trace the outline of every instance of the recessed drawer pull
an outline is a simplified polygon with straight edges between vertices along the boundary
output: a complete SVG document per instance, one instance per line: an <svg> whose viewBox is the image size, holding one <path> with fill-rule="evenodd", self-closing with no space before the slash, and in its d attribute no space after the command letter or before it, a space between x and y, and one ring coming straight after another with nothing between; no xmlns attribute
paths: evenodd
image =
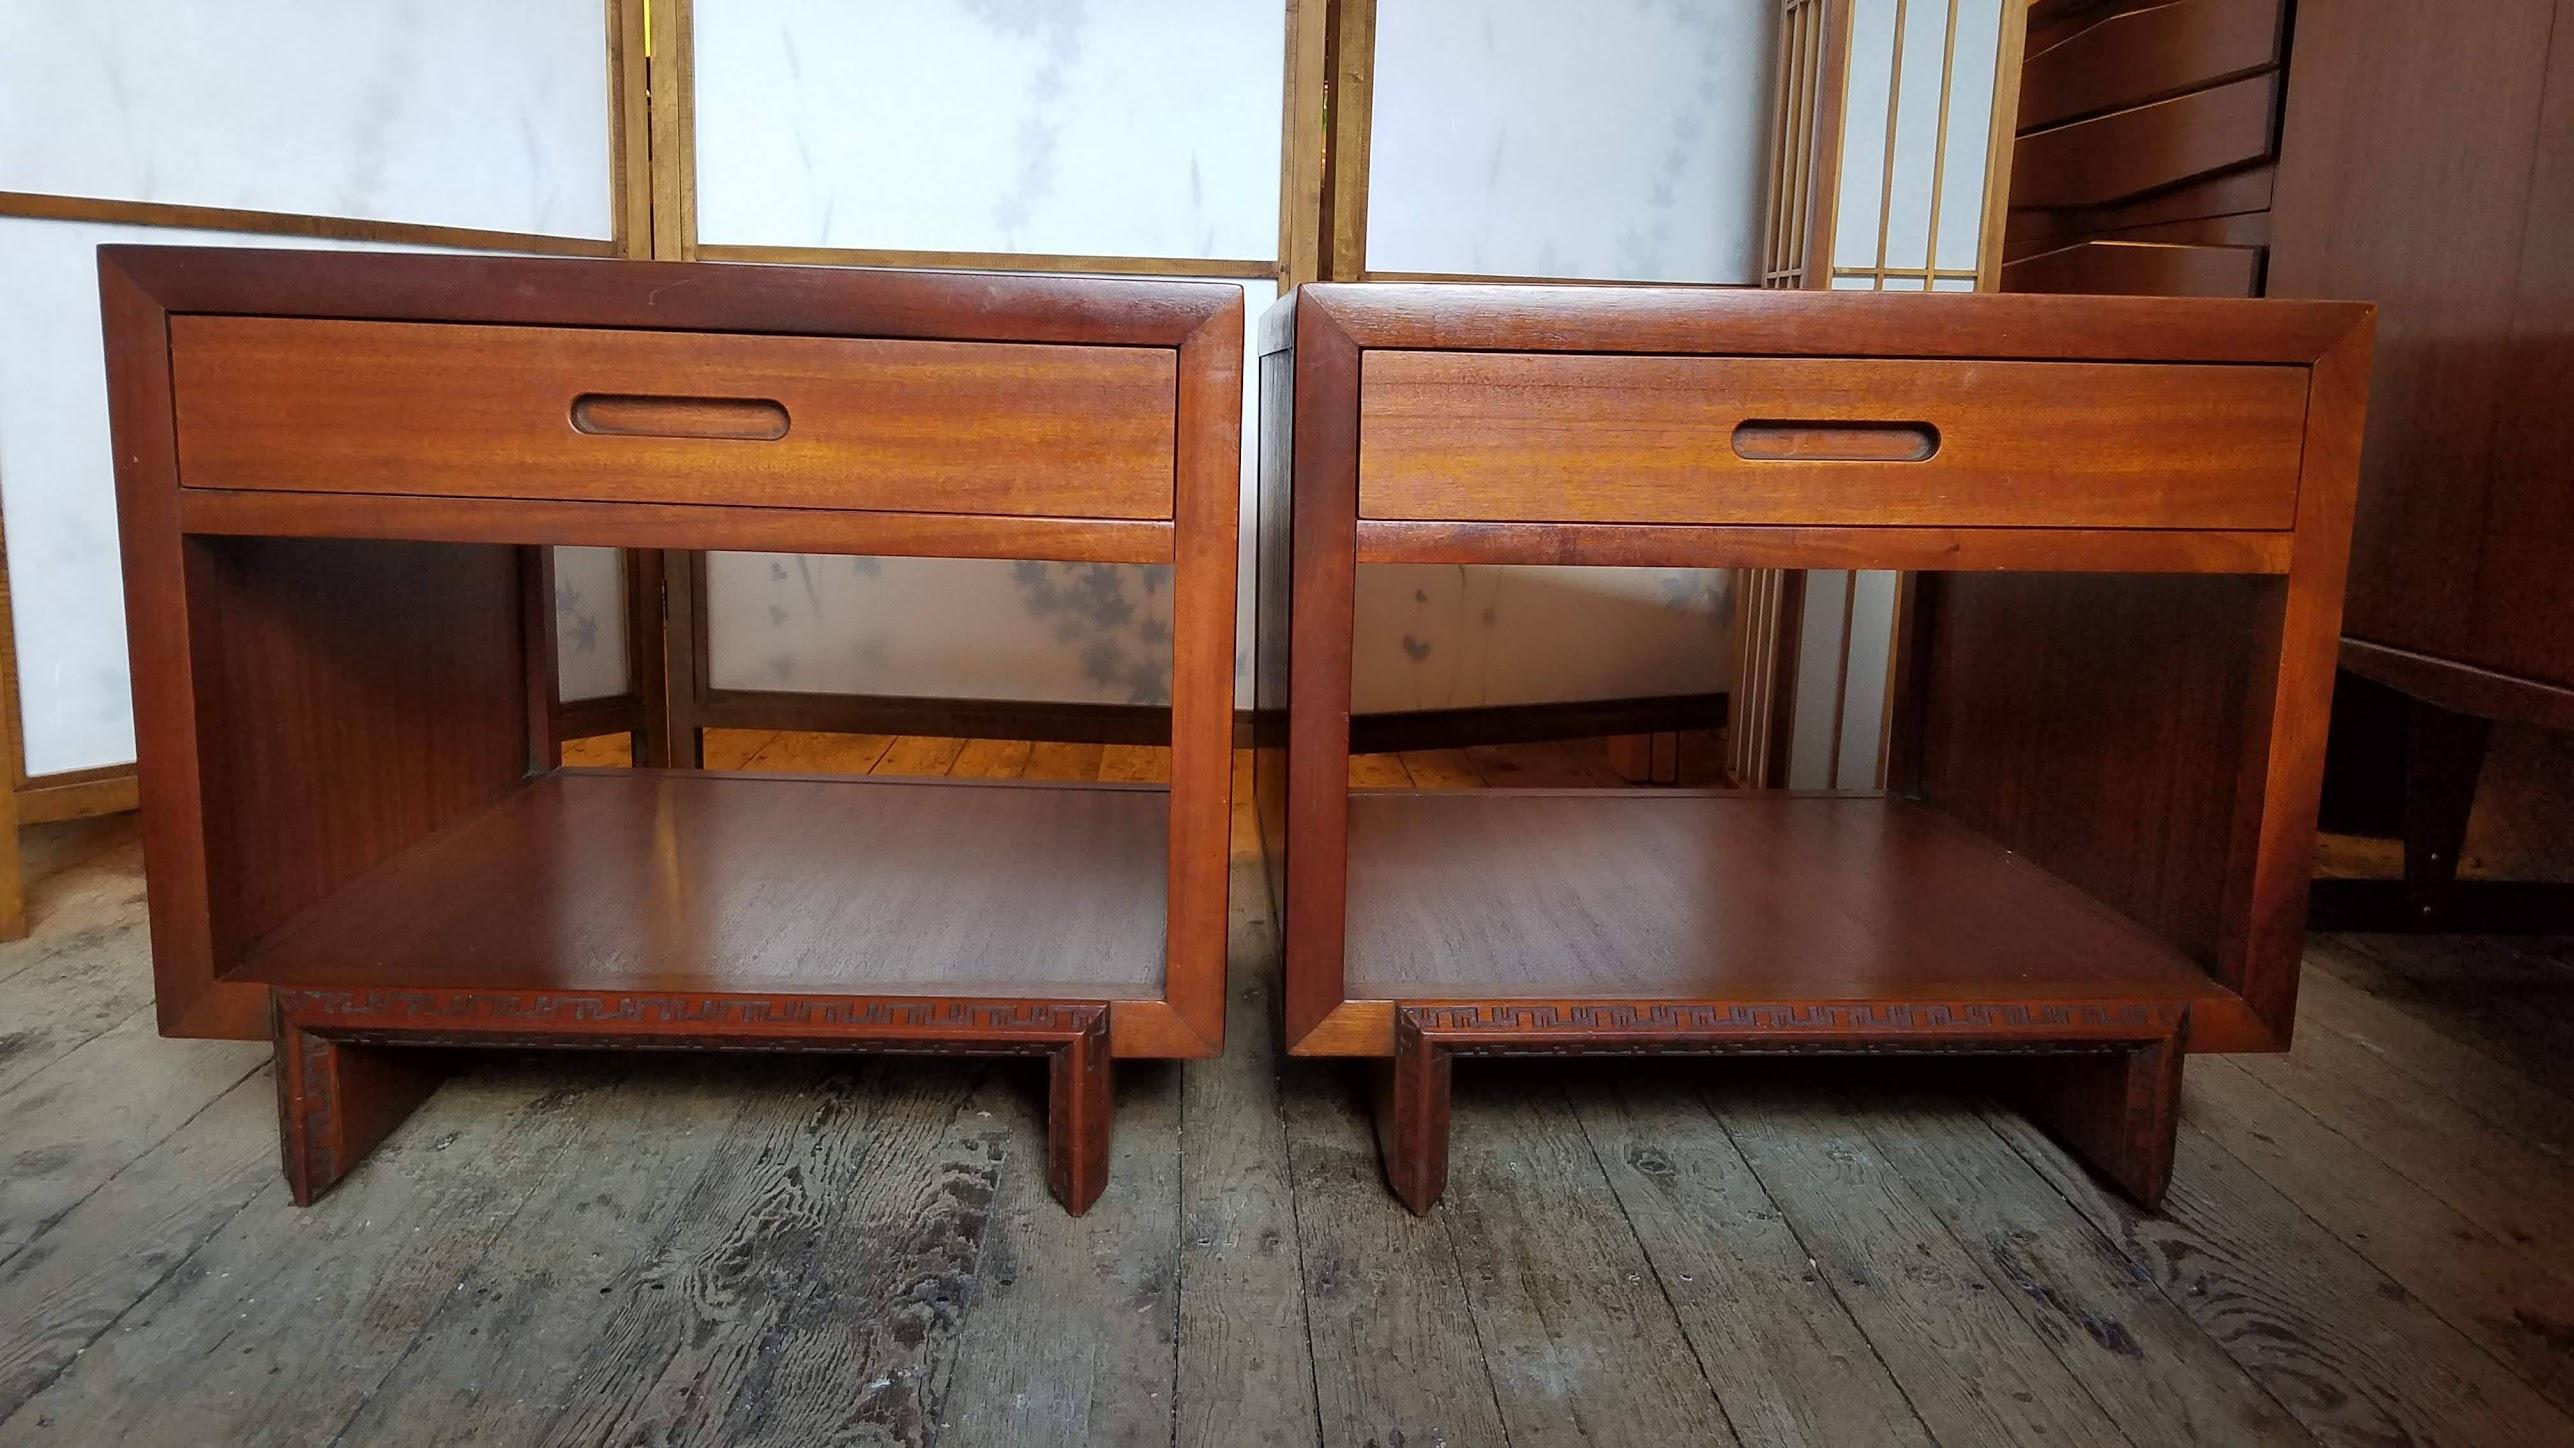
<svg viewBox="0 0 2574 1448"><path fill-rule="evenodd" d="M692 397L590 393L575 398L570 407L570 424L581 433L594 435L736 440L776 440L787 436L791 419L784 405L769 399Z"/></svg>
<svg viewBox="0 0 2574 1448"><path fill-rule="evenodd" d="M1741 423L1732 433L1735 456L1748 461L1924 462L1936 455L1940 440L1937 428L1919 422L1829 422L1770 420L1751 420Z"/></svg>

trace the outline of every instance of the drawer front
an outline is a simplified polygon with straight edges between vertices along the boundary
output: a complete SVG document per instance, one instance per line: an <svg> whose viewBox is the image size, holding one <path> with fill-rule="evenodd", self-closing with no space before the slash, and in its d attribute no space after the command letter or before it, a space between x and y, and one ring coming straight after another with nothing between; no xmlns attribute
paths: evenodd
<svg viewBox="0 0 2574 1448"><path fill-rule="evenodd" d="M2239 167L2276 158L2273 149L2280 109L2280 75L2274 71L2162 101L2022 135L2016 142L2010 182L2013 208L2050 208L2111 205Z"/></svg>
<svg viewBox="0 0 2574 1448"><path fill-rule="evenodd" d="M2273 530L2293 527L2307 386L2303 367L1369 351L1362 359L1359 514L1386 519L1814 525L2139 527Z"/></svg>
<svg viewBox="0 0 2574 1448"><path fill-rule="evenodd" d="M170 322L181 485L195 487L1154 519L1172 516L1177 354L1160 349L188 316Z"/></svg>
<svg viewBox="0 0 2574 1448"><path fill-rule="evenodd" d="M2021 293L2228 297L2258 297L2263 248L2256 245L2209 245L2173 242L2092 239L2006 263L2001 270L2002 290Z"/></svg>
<svg viewBox="0 0 2574 1448"><path fill-rule="evenodd" d="M2206 86L2217 80L2277 68L2284 60L2285 0L2170 0L2106 15L2026 56L2021 81L2017 127L2030 130L2138 105Z"/></svg>

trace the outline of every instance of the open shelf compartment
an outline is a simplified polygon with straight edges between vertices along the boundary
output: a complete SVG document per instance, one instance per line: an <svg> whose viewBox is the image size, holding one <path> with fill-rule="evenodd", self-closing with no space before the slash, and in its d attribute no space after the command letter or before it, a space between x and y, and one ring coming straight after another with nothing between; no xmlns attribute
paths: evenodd
<svg viewBox="0 0 2574 1448"><path fill-rule="evenodd" d="M1351 1000L1436 1001L1476 998L1776 1001L2212 1000L2227 994L2194 962L2081 891L1929 807L1880 795L1710 791L1497 790L1352 793L1346 987Z"/></svg>
<svg viewBox="0 0 2574 1448"><path fill-rule="evenodd" d="M276 986L1154 1000L1163 993L1168 791L1147 786L564 769L536 776L486 809L390 859L257 942L228 978Z"/></svg>

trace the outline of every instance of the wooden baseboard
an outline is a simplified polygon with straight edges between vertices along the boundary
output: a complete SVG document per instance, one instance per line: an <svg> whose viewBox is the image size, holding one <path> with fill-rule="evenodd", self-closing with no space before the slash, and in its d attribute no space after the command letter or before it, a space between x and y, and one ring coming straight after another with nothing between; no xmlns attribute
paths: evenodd
<svg viewBox="0 0 2574 1448"><path fill-rule="evenodd" d="M1167 744L1170 718L1162 707L1026 701L817 694L777 691L712 690L698 704L697 721L703 727L1026 739L1070 743ZM1378 753L1718 728L1728 719L1728 695L1709 693L1364 714L1351 719L1353 752ZM1252 740L1249 711L1237 711L1235 734L1238 748ZM566 706L564 737L583 737Z"/></svg>
<svg viewBox="0 0 2574 1448"><path fill-rule="evenodd" d="M20 825L38 824L134 810L138 805L138 788L133 766L125 765L31 777L14 792Z"/></svg>
<svg viewBox="0 0 2574 1448"><path fill-rule="evenodd" d="M1706 693L1353 715L1351 722L1352 753L1380 753L1723 728L1728 718L1728 694Z"/></svg>

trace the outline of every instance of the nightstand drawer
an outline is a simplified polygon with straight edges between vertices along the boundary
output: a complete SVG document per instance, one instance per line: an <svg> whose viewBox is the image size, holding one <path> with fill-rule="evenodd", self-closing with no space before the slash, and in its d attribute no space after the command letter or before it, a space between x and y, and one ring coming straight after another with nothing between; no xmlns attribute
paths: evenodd
<svg viewBox="0 0 2574 1448"><path fill-rule="evenodd" d="M1169 349L177 315L169 331L182 487L653 502L1142 519L1172 516L1177 353Z"/></svg>
<svg viewBox="0 0 2574 1448"><path fill-rule="evenodd" d="M2307 390L2306 369L2291 366L1371 351L1361 357L1358 513L1378 519L1882 526L2019 526L2276 530L2294 526Z"/></svg>

